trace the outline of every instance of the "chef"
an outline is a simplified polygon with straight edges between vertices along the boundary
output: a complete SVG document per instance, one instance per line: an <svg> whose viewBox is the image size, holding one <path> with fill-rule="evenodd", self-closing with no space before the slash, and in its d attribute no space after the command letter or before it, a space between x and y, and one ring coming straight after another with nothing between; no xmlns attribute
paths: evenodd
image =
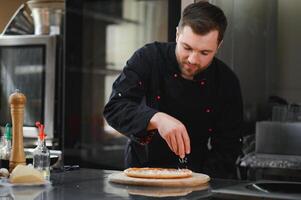
<svg viewBox="0 0 301 200"><path fill-rule="evenodd" d="M212 177L229 178L235 178L236 171L235 162L241 151L241 144L242 100L239 81L237 77L229 67L215 56L222 42L227 23L226 17L221 9L207 2L202 1L189 5L185 8L176 31L176 43L163 43L155 42L138 49L128 61L121 74L113 84L113 90L109 101L104 108L104 115L108 123L118 131L129 138L125 152L125 167L167 167L178 168L180 159L187 161L187 167L196 172L206 173Z"/></svg>

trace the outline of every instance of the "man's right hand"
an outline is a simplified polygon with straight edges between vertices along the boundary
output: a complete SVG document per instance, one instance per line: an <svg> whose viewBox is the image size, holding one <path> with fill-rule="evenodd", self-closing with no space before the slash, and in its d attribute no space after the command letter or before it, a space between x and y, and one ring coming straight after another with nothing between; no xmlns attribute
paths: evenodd
<svg viewBox="0 0 301 200"><path fill-rule="evenodd" d="M147 130L157 129L162 138L166 141L169 147L174 153L184 159L185 155L190 153L190 139L184 124L175 118L167 114L160 112L158 112L152 117L148 126Z"/></svg>

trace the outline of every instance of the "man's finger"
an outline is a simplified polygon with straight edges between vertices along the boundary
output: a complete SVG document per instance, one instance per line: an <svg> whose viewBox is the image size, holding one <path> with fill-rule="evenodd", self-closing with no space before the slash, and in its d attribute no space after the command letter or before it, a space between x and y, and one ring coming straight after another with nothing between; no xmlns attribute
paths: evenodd
<svg viewBox="0 0 301 200"><path fill-rule="evenodd" d="M188 134L186 130L186 128L184 134L182 134L182 136L184 143L185 152L186 154L190 154L191 150L190 143L190 139Z"/></svg>
<svg viewBox="0 0 301 200"><path fill-rule="evenodd" d="M171 143L170 137L166 137L165 140L171 150L172 152L173 150Z"/></svg>
<svg viewBox="0 0 301 200"><path fill-rule="evenodd" d="M178 155L178 149L177 142L176 138L174 134L173 133L170 137L171 143L171 145L175 154Z"/></svg>
<svg viewBox="0 0 301 200"><path fill-rule="evenodd" d="M177 134L176 136L178 148L177 147L178 151L178 154L176 155L178 155L182 158L186 157L185 156L185 150L184 141L182 135L183 134Z"/></svg>

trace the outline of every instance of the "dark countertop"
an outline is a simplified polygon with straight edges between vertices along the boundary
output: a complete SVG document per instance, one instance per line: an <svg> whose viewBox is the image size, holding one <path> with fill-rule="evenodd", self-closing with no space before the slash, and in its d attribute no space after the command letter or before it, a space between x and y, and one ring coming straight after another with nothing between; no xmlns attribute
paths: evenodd
<svg viewBox="0 0 301 200"><path fill-rule="evenodd" d="M110 174L118 171L107 170L87 169L79 169L81 170L76 170L57 173L51 173L51 179L52 183L51 186L19 187L6 187L0 186L0 199L18 199L27 200L31 199L38 200L60 200L64 199L81 200L99 199L108 200L120 199L131 200L167 199L179 199L183 200L190 199L263 199L261 197L277 199L301 199L301 194L297 195L283 195L275 193L268 193L261 191L254 191L247 189L244 186L250 182L232 180L214 179L211 180L209 186L201 190L192 191L193 188L163 188L134 186L130 186L111 183L108 180L109 173ZM173 195L178 194L181 196L155 197L156 196L166 196L168 191ZM144 195L150 195L153 197L146 196Z"/></svg>

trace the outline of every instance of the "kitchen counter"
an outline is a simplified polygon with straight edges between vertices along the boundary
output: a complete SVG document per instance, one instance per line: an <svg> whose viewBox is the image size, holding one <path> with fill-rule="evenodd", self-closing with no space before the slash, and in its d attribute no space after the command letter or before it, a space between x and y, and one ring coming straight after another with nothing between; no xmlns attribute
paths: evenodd
<svg viewBox="0 0 301 200"><path fill-rule="evenodd" d="M258 188L247 189L246 185L253 186L249 182L243 181L216 179L211 179L209 186L194 188L166 188L130 186L111 183L107 180L109 175L119 171L90 169L80 169L71 171L52 173L51 176L51 185L46 186L24 187L6 187L0 186L0 199L18 199L27 200L31 199L38 200L57 200L66 199L79 200L86 199L84 200L97 199L112 200L116 199L135 200L164 199L179 199L183 200L190 199L262 199L262 197L276 199L301 199L301 194L292 195L277 193L270 193L266 191L258 191Z"/></svg>

